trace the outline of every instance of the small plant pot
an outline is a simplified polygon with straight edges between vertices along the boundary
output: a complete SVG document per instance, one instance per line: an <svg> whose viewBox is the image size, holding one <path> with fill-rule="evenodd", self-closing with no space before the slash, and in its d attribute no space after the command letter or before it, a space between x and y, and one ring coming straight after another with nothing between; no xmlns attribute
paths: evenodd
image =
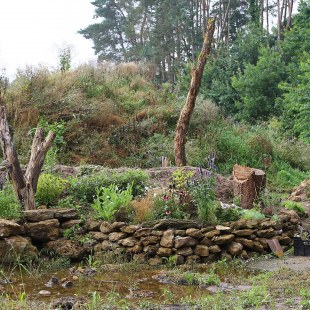
<svg viewBox="0 0 310 310"><path fill-rule="evenodd" d="M294 237L294 255L297 256L310 256L310 240L303 240L299 237Z"/></svg>

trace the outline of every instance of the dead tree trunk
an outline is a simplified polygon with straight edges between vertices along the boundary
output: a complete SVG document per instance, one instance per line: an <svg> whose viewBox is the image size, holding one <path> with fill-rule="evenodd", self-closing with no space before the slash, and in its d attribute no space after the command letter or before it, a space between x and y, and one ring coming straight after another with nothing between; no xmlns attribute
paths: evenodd
<svg viewBox="0 0 310 310"><path fill-rule="evenodd" d="M30 210L35 209L35 200L34 196L36 192L38 180L44 161L47 152L55 138L55 133L50 131L46 139L44 139L44 132L42 128L37 128L33 141L30 159L25 173L22 171L15 148L13 142L13 138L7 120L4 106L0 106L0 136L3 153L3 164L7 167L9 178L12 183L14 191L24 210Z"/></svg>
<svg viewBox="0 0 310 310"><path fill-rule="evenodd" d="M192 69L191 74L191 81L186 100L186 102L180 114L179 119L176 126L174 142L174 149L175 163L177 166L181 166L186 165L186 154L185 152L186 136L189 126L190 119L193 112L196 100L200 86L203 72L207 59L210 54L211 49L211 45L215 29L215 19L209 19L207 29L204 38L203 46L200 54L198 58L198 62L195 68Z"/></svg>

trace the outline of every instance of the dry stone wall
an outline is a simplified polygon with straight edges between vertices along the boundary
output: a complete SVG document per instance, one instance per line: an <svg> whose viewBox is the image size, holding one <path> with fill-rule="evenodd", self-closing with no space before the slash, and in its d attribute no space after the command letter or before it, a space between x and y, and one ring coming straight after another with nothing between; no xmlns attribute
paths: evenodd
<svg viewBox="0 0 310 310"><path fill-rule="evenodd" d="M279 213L277 222L271 219L257 220L241 220L220 225L204 227L195 222L187 221L163 220L149 227L138 225L130 225L123 222L108 223L93 220L81 221L75 209L47 209L43 210L25 211L23 215L23 220L16 222L0 219L0 258L2 262L8 262L15 259L24 260L43 253L55 254L75 260L79 260L91 253L99 256L103 253L112 252L118 255L122 254L131 259L153 263L159 263L168 259L173 256L176 264L213 261L222 258L230 259L234 257L240 257L246 259L252 256L256 253L263 254L270 252L267 242L268 239L277 239L285 252L293 243L293 237L296 232L299 221L298 215L293 211L283 211ZM69 228L80 238L64 238Z"/></svg>

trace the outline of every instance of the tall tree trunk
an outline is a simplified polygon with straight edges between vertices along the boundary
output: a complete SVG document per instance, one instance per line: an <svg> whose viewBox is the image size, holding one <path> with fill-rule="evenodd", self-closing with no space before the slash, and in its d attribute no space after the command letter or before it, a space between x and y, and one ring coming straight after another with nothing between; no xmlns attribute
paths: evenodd
<svg viewBox="0 0 310 310"><path fill-rule="evenodd" d="M280 0L277 0L278 13L277 24L278 29L277 30L277 39L278 43L280 43L281 37L281 15Z"/></svg>
<svg viewBox="0 0 310 310"><path fill-rule="evenodd" d="M266 22L267 34L269 34L269 2L270 1L266 0Z"/></svg>
<svg viewBox="0 0 310 310"><path fill-rule="evenodd" d="M34 198L37 187L38 180L45 157L48 150L50 148L55 137L55 132L50 131L46 139L44 139L44 134L43 129L37 128L32 146L30 159L25 173L22 171L14 145L12 135L7 120L4 106L0 106L0 136L3 153L3 164L7 167L9 178L12 183L14 191L24 210L28 210L35 209L35 198Z"/></svg>
<svg viewBox="0 0 310 310"><path fill-rule="evenodd" d="M192 69L191 74L191 80L185 104L181 112L176 126L174 142L174 148L175 164L178 166L186 165L186 155L185 151L186 137L187 132L189 127L190 119L194 109L196 100L201 83L204 68L207 60L210 54L213 37L215 29L215 19L209 19L207 29L204 38L204 40L201 52L198 58L198 62L195 68Z"/></svg>

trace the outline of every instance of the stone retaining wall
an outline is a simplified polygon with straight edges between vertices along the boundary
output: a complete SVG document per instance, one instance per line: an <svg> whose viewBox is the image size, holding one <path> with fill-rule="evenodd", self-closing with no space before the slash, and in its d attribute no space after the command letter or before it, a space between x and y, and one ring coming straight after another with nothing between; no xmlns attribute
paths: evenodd
<svg viewBox="0 0 310 310"><path fill-rule="evenodd" d="M256 253L263 254L270 252L267 242L268 239L277 239L285 252L293 243L293 237L296 232L299 221L298 215L293 211L283 211L278 214L278 220L265 219L260 221L242 219L238 221L215 226L201 227L197 223L188 221L184 224L177 221L164 220L151 227L143 227L143 225L131 225L121 222L110 223L91 220L84 222L79 218L75 209L48 209L46 210L24 211L22 221L16 222L0 219L0 261L7 262L17 259L25 260L43 253L54 254L76 260L82 259L91 253L97 255L112 250L116 255L125 254L128 258L143 261L148 260L155 263L168 259L173 256L173 261L177 264L193 262L207 262L222 258L240 257L247 259ZM75 235L73 240L64 238L69 229Z"/></svg>

